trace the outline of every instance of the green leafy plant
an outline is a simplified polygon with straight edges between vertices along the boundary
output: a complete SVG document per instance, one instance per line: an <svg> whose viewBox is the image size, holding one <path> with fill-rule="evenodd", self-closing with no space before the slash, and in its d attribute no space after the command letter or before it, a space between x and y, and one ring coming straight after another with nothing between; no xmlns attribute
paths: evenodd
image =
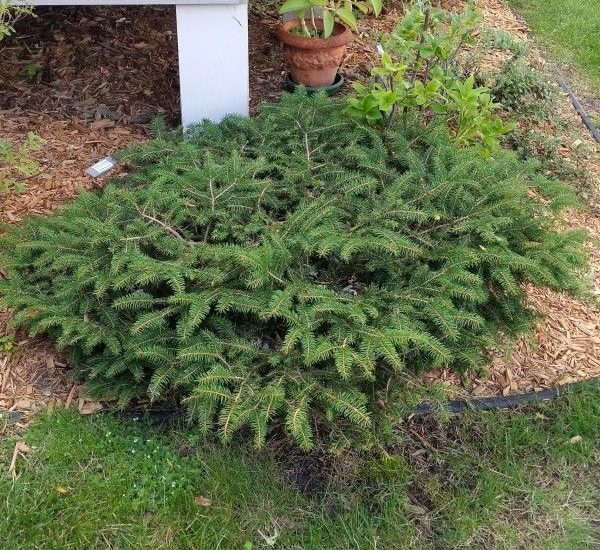
<svg viewBox="0 0 600 550"><path fill-rule="evenodd" d="M541 71L533 67L528 59L529 48L527 43L516 39L509 32L484 27L480 33L480 38L475 45L463 58L461 63L463 73L466 69L477 75L478 80L490 83L491 94L494 101L502 104L503 108L519 112L519 114L537 118L538 114L548 109L554 95L547 76ZM494 51L511 54L499 69L488 70L485 65L485 57Z"/></svg>
<svg viewBox="0 0 600 550"><path fill-rule="evenodd" d="M474 75L463 79L459 74L456 61L463 46L475 43L475 34L479 24L479 14L469 6L462 13L453 13L438 9L416 7L407 13L392 35L384 37L380 64L372 70L372 81L366 85L361 83L355 84L356 96L349 99L348 111L351 116L372 123L386 123L400 114L416 110L426 118L441 114L450 126L458 144L477 144L486 155L498 148L501 139L512 127L493 112L500 107L493 100L488 88L476 85Z"/></svg>
<svg viewBox="0 0 600 550"><path fill-rule="evenodd" d="M102 193L86 193L54 215L27 219L0 241L7 278L0 282L1 306L14 309L13 324L27 329L31 335L45 334L72 353L71 361L94 395L118 395L121 405L138 396L178 395L203 434L215 430L226 443L241 429L249 430L259 448L272 428L287 431L304 450L324 441L335 451L349 445L368 446L385 439L397 421L407 374L445 367L463 371L485 364L488 346L529 326L532 316L525 304L521 281L563 289L578 289L577 269L585 262L581 252L582 232L556 232L556 211L575 200L567 187L537 174L535 164L519 162L513 153L504 151L485 161L474 147L457 148L442 122L423 126L415 116L381 127L358 124L345 115L345 105L320 95L310 98L296 92L251 119L231 117L219 124L206 122L182 137L159 132L156 140L133 147L123 158L135 168L124 182L109 184Z"/></svg>
<svg viewBox="0 0 600 550"><path fill-rule="evenodd" d="M573 183L581 191L586 192L593 183L587 164L585 147L575 147L567 158L562 151L567 143L564 134L565 122L558 114L560 108L558 89L552 85L549 75L534 66L527 56L528 48L526 44L515 40L508 33L488 30L482 36L473 56L479 59L473 66L479 80L489 83L492 98L503 105L502 117L512 122L515 126L503 143L512 148L522 159L534 159L539 162L542 170L553 176ZM512 54L498 70L487 71L482 63L483 57L493 50Z"/></svg>
<svg viewBox="0 0 600 550"><path fill-rule="evenodd" d="M31 156L32 153L40 149L45 141L33 132L29 132L21 145L15 146L9 139L0 139L0 192L5 192L11 189L18 191L23 190L24 185L19 179L19 177L30 177L40 170L39 164Z"/></svg>
<svg viewBox="0 0 600 550"><path fill-rule="evenodd" d="M35 82L39 74L40 74L41 68L40 64L36 62L30 63L25 66L25 76L29 82Z"/></svg>
<svg viewBox="0 0 600 550"><path fill-rule="evenodd" d="M18 349L14 341L14 338L10 335L0 336L0 355L11 356L16 353Z"/></svg>
<svg viewBox="0 0 600 550"><path fill-rule="evenodd" d="M336 18L352 29L357 29L357 20L354 13L355 9L367 14L371 10L378 16L383 8L383 0L286 0L279 10L280 14L295 12L297 16L299 33L307 37L314 37L329 38L333 32ZM317 22L318 18L322 20L322 29Z"/></svg>
<svg viewBox="0 0 600 550"><path fill-rule="evenodd" d="M481 37L479 43L480 49L484 52L490 51L494 49L508 51L513 54L513 59L521 59L527 56L529 52L529 47L527 43L521 40L516 39L511 33L502 29L498 29L487 27L481 28Z"/></svg>
<svg viewBox="0 0 600 550"><path fill-rule="evenodd" d="M509 109L518 110L524 105L544 101L550 98L552 91L545 76L533 68L525 61L521 59L516 59L507 63L497 75L492 87L491 92L495 100L502 103L504 107Z"/></svg>
<svg viewBox="0 0 600 550"><path fill-rule="evenodd" d="M14 25L18 19L26 15L31 15L32 13L31 8L27 6L16 6L12 4L12 0L0 0L0 41L14 33Z"/></svg>
<svg viewBox="0 0 600 550"><path fill-rule="evenodd" d="M493 101L502 105L502 118L514 124L513 130L503 139L503 144L515 150L522 159L536 159L543 171L555 177L571 182L584 194L593 184L587 164L585 147L574 147L568 157L564 155L564 147L569 145L564 136L565 122L558 114L561 109L558 90L551 82L551 77L541 69L536 67L528 57L529 49L525 42L517 40L508 32L484 28L479 41L466 55L461 57L461 71L476 74L476 80L488 85ZM507 59L499 66L488 67L484 59L493 52L501 53L500 58Z"/></svg>

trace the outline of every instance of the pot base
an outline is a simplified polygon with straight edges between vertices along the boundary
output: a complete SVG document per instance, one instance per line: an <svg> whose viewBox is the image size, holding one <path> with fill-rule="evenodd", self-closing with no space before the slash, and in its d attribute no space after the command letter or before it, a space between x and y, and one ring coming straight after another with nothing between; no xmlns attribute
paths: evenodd
<svg viewBox="0 0 600 550"><path fill-rule="evenodd" d="M339 22L335 22L331 36L327 38L304 36L295 32L299 25L297 19L283 23L277 30L277 35L283 46L283 52L288 64L293 80L314 87L325 87L334 83L336 74L346 53L347 45L352 38L352 33L348 27ZM317 29L324 29L324 24L321 19L317 19L313 22ZM308 25L312 25L312 21L304 20Z"/></svg>
<svg viewBox="0 0 600 550"><path fill-rule="evenodd" d="M344 84L345 80L342 74L338 72L333 83L328 86L308 86L296 83L293 80L289 71L286 75L285 88L289 91L294 92L299 86L304 86L307 91L308 95L312 95L318 92L322 91L331 96L337 93Z"/></svg>

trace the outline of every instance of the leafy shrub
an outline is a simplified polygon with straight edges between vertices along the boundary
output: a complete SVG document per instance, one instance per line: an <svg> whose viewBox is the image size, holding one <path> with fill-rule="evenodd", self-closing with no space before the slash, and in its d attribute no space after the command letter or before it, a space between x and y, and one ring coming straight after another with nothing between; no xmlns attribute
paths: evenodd
<svg viewBox="0 0 600 550"><path fill-rule="evenodd" d="M483 53L488 52L494 49L508 51L513 54L513 59L521 59L527 56L529 52L529 48L527 43L521 40L516 39L511 33L502 29L498 29L487 27L481 29L480 47Z"/></svg>
<svg viewBox="0 0 600 550"><path fill-rule="evenodd" d="M306 450L321 438L337 449L348 444L368 444L388 434L408 373L448 367L461 371L481 366L501 330L505 335L525 328L530 318L519 283L524 280L556 288L576 288L574 269L582 265L582 233L553 231L553 211L573 199L565 187L536 174L534 165L521 163L508 151L485 161L474 147L456 148L444 126L410 119L381 128L358 124L346 116L344 105L321 96L310 98L294 93L253 119L230 117L220 124L203 123L185 138L161 133L154 141L133 147L124 158L137 167L124 182L111 184L100 194L87 192L50 217L28 219L0 242L8 278L0 283L3 305L15 309L13 323L27 328L32 335L47 333L60 348L71 348L77 372L97 394L117 394L123 406L133 397L176 391L205 432L215 428L226 442L241 428L249 427L260 447L272 425L282 427Z"/></svg>
<svg viewBox="0 0 600 550"><path fill-rule="evenodd" d="M463 45L476 43L475 37L479 22L479 14L469 6L460 14L432 8L414 8L408 12L390 36L384 37L380 64L372 70L372 80L368 84L358 83L354 85L358 95L349 99L349 115L373 123L380 123L410 111L419 111L429 118L432 113L443 116L452 130L455 141L461 145L478 144L485 156L497 149L501 138L513 127L493 113L500 106L493 102L488 87L476 86L474 76L461 77L456 63Z"/></svg>
<svg viewBox="0 0 600 550"><path fill-rule="evenodd" d="M513 130L503 139L503 144L515 150L518 156L524 159L535 159L540 165L540 169L556 178L572 182L578 190L585 192L593 183L586 165L584 148L573 151L566 158L561 151L565 144L565 122L558 114L562 107L561 99L556 86L552 85L550 75L532 65L528 58L529 48L525 42L517 40L508 32L483 28L479 44L467 55L469 65L476 74L478 80L489 85L492 99L503 107L502 117L514 124ZM500 68L487 69L483 59L494 50L510 55Z"/></svg>

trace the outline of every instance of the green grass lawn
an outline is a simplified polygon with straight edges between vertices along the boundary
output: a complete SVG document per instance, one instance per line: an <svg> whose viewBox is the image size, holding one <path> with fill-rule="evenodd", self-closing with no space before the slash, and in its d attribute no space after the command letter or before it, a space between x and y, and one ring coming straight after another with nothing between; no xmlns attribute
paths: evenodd
<svg viewBox="0 0 600 550"><path fill-rule="evenodd" d="M30 450L26 459L18 459L16 482L7 475L15 440L5 439L0 445L0 545L3 550L108 548L115 549L347 549L506 549L510 548L588 550L598 542L599 477L600 389L579 392L552 403L509 413L473 413L447 420L431 418L401 425L393 455L386 460L346 457L335 467L326 467L323 457L304 457L274 444L257 456L241 445L225 448L200 442L188 427L156 428L143 423L126 425L106 415L90 418L64 412L43 415L24 435ZM297 480L308 481L309 491L300 491Z"/></svg>
<svg viewBox="0 0 600 550"><path fill-rule="evenodd" d="M590 94L600 98L600 3L596 0L509 0L510 5L521 15L525 18L533 33L552 56L555 61L572 65L576 70L577 74L582 81L588 85Z"/></svg>

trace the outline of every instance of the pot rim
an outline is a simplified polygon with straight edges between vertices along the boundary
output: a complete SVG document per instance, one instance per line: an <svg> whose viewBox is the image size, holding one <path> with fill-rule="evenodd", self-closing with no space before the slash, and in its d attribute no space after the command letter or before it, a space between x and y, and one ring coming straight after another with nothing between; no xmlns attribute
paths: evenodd
<svg viewBox="0 0 600 550"><path fill-rule="evenodd" d="M306 50L336 48L347 44L352 38L352 31L345 25L339 22L335 22L333 33L328 39L308 37L292 34L290 31L299 25L298 20L291 20L281 24L277 31L278 38L286 45L301 49L308 49ZM323 23L322 19L317 19L316 24L319 29L323 29ZM306 23L311 23L310 19L305 19Z"/></svg>

